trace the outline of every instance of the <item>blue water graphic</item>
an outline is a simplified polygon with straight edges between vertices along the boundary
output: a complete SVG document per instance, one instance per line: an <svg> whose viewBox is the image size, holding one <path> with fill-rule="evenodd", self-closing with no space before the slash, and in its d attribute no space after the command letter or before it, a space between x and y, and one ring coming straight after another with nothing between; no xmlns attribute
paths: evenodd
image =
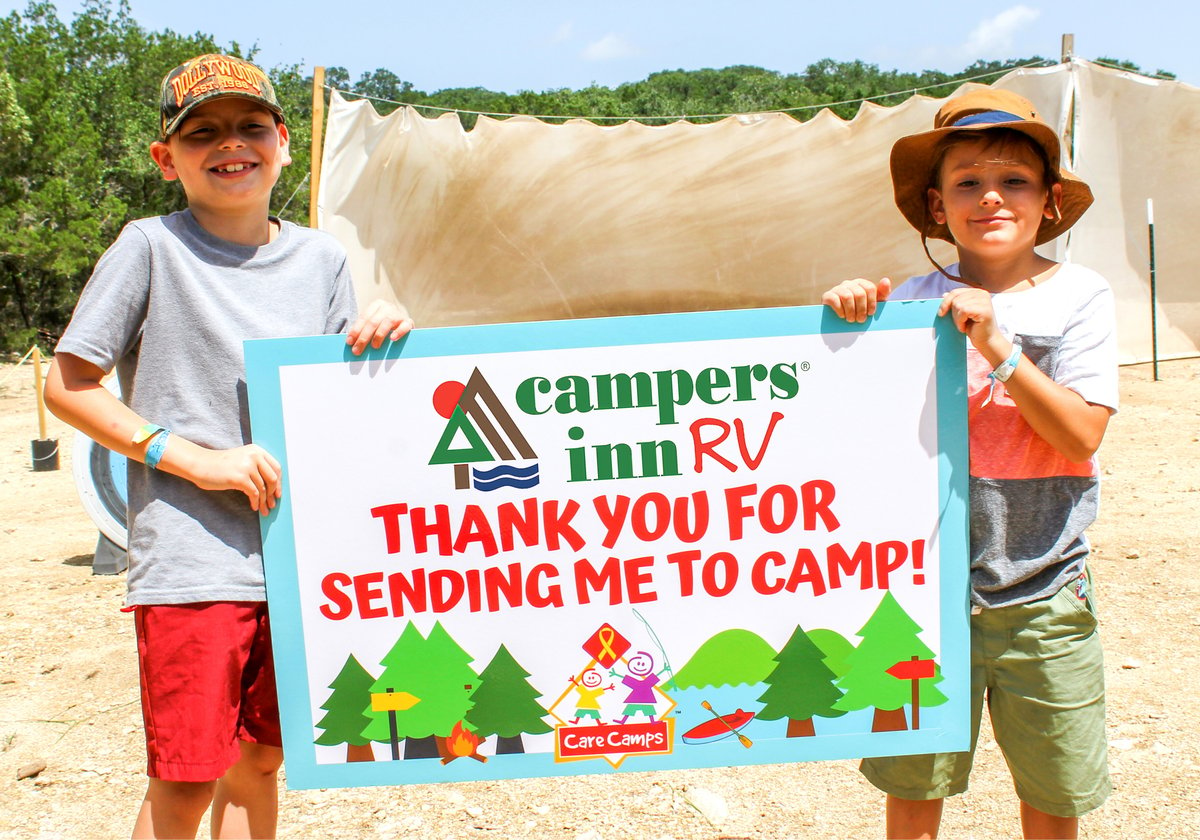
<svg viewBox="0 0 1200 840"><path fill-rule="evenodd" d="M486 492L505 487L511 488L526 489L536 486L540 483L539 466L536 462L525 467L518 467L506 464L502 464L488 470L473 468L472 472L474 489Z"/></svg>
<svg viewBox="0 0 1200 840"><path fill-rule="evenodd" d="M487 479L499 476L509 476L519 478L524 478L537 475L539 471L539 466L536 462L524 467L519 467L507 464L500 464L489 470L474 468L473 473L477 479Z"/></svg>

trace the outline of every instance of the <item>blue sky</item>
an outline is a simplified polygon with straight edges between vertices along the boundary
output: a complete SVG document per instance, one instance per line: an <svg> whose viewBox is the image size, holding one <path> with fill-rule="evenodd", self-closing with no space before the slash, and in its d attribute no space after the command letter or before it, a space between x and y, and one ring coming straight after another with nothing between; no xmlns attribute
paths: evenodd
<svg viewBox="0 0 1200 840"><path fill-rule="evenodd" d="M656 71L749 64L783 72L799 72L819 58L856 59L902 71L928 69L959 70L977 59L1059 55L1062 33L1074 33L1077 54L1088 59L1105 56L1128 59L1151 71L1161 68L1175 72L1181 81L1200 86L1200 53L1194 38L1200 27L1200 5L1193 0L1090 0L1036 0L991 4L889 0L866 2L783 0L609 0L605 3L553 2L459 2L413 3L400 0L295 0L289 3L212 0L196 3L130 0L134 18L148 29L211 33L221 44L258 45L260 64L344 65L355 80L363 72L383 66L425 91L475 85L509 92L637 81ZM73 0L56 2L61 17L69 20L82 4ZM0 14L23 9L27 3L0 0Z"/></svg>

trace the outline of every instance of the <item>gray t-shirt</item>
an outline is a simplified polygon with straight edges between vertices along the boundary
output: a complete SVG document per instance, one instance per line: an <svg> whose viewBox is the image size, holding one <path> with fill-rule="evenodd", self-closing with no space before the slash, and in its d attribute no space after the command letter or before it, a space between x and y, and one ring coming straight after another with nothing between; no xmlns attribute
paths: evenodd
<svg viewBox="0 0 1200 840"><path fill-rule="evenodd" d="M233 448L251 442L242 344L243 340L345 332L357 308L343 248L327 234L283 222L275 241L260 247L235 245L206 232L188 211L130 223L97 264L56 352L73 354L106 370L117 368L124 400L141 416L205 447ZM204 491L184 479L130 461L128 474L129 530L128 604L132 605L265 600L259 518L240 491Z"/></svg>

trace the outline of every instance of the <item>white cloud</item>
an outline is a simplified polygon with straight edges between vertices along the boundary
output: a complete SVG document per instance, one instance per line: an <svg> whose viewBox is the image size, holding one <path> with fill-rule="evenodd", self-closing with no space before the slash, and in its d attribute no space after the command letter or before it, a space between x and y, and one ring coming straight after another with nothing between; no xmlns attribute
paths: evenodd
<svg viewBox="0 0 1200 840"><path fill-rule="evenodd" d="M551 36L550 42L555 44L562 43L569 40L573 37L574 31L573 22L567 21L560 25Z"/></svg>
<svg viewBox="0 0 1200 840"><path fill-rule="evenodd" d="M984 20L970 33L966 42L960 51L964 58L973 60L1012 57L1015 33L1038 18L1042 12L1025 5L1017 5L1001 12L993 17Z"/></svg>
<svg viewBox="0 0 1200 840"><path fill-rule="evenodd" d="M588 45L581 54L585 60L594 61L607 61L630 57L638 53L637 48L625 38L614 33L611 33Z"/></svg>

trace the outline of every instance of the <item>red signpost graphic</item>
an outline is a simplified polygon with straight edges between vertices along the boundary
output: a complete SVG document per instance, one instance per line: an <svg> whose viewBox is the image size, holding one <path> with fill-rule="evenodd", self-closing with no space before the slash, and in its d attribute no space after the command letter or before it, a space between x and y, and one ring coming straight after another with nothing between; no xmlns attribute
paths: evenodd
<svg viewBox="0 0 1200 840"><path fill-rule="evenodd" d="M921 659L917 656L913 656L910 660L903 660L886 669L887 673L898 679L911 681L912 687L912 730L919 730L919 680L933 678L936 673L936 661L931 659Z"/></svg>

